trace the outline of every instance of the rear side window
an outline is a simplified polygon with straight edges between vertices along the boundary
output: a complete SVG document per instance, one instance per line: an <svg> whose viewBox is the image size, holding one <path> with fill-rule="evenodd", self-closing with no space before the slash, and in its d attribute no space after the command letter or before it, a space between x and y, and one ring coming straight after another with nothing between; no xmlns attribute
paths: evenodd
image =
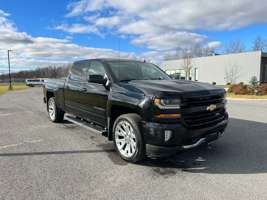
<svg viewBox="0 0 267 200"><path fill-rule="evenodd" d="M92 61L89 69L88 72L89 75L100 75L104 76L106 72L105 73L105 69L102 63L97 61Z"/></svg>

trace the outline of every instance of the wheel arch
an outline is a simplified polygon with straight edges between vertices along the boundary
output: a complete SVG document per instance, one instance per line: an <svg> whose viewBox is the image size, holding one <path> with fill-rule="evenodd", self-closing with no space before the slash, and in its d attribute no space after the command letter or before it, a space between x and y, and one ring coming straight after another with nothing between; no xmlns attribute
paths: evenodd
<svg viewBox="0 0 267 200"><path fill-rule="evenodd" d="M139 107L138 106L120 105L111 105L108 114L108 140L112 141L110 140L114 139L112 137L113 127L114 123L118 117L124 114L126 114L133 113L138 115L141 116L141 111Z"/></svg>

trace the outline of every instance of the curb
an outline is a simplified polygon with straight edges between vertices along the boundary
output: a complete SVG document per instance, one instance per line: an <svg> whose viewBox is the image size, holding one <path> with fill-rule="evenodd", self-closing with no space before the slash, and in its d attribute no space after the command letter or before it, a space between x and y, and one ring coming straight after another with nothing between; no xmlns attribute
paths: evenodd
<svg viewBox="0 0 267 200"><path fill-rule="evenodd" d="M225 99L230 100L243 101L267 101L267 99L253 99L239 98L228 98L228 97Z"/></svg>

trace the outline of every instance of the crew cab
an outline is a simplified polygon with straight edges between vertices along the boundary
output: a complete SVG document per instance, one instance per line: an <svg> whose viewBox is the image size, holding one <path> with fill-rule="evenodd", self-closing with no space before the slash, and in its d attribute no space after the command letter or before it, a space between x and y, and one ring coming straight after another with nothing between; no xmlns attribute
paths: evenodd
<svg viewBox="0 0 267 200"><path fill-rule="evenodd" d="M228 122L228 115L226 109L225 90L210 84L183 80L172 80L167 74L154 64L132 60L110 59L92 59L75 62L70 70L68 77L64 79L47 80L43 87L44 97L49 117L52 122L62 122L64 117L71 121L102 133L109 140L114 142L115 149L123 159L132 162L139 162L146 156L154 157L171 155L183 150L193 148L205 143L209 143L219 138L224 132Z"/></svg>

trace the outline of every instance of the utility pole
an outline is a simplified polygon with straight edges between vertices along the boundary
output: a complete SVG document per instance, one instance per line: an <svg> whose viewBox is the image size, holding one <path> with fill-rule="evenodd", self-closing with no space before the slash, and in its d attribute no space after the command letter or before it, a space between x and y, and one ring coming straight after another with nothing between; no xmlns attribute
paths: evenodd
<svg viewBox="0 0 267 200"><path fill-rule="evenodd" d="M7 50L8 57L8 61L9 73L9 90L10 90L14 89L12 88L11 77L10 62L10 54L9 53L13 50Z"/></svg>

